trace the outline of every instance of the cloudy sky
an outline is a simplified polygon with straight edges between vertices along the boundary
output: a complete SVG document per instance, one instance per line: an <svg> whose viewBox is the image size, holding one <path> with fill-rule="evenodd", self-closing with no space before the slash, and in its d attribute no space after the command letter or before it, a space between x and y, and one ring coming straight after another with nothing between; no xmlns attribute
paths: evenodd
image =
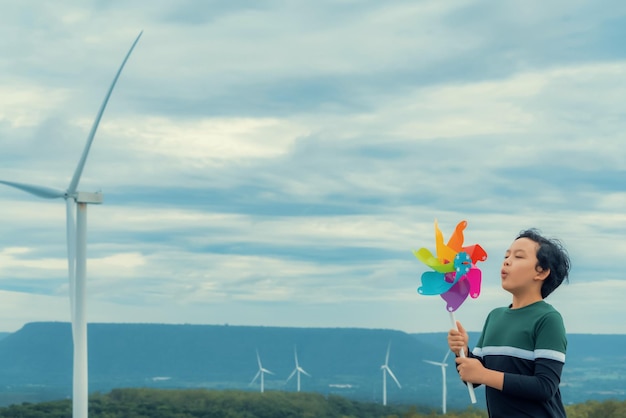
<svg viewBox="0 0 626 418"><path fill-rule="evenodd" d="M434 219L448 238L459 221L467 219L466 244L480 243L487 251L481 297L468 300L456 314L468 329L478 331L490 309L510 303L510 296L500 288L499 270L504 253L519 231L532 226L564 242L573 260L570 281L547 300L562 312L569 333L626 333L626 284L622 260L626 249L626 3L619 0L489 1L485 0L329 1L302 2L278 0L206 1L8 1L0 0L0 179L66 189L71 179L93 120L122 59L141 29L143 33L121 76L100 125L79 186L80 191L102 191L105 203L88 207L88 321L93 322L148 322L316 327L390 328L411 332L447 331L450 323L441 297L417 295L421 274L429 269L411 255L422 246L434 250ZM62 200L43 200L3 185L0 189L0 331L15 331L29 321L70 321L65 241L65 208Z"/></svg>

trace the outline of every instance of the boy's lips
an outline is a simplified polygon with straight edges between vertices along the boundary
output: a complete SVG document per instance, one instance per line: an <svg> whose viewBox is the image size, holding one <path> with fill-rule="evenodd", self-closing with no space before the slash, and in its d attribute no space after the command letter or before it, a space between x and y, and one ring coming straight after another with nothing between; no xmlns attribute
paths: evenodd
<svg viewBox="0 0 626 418"><path fill-rule="evenodd" d="M503 270L501 270L501 279L503 279L504 280L508 274L507 271Z"/></svg>

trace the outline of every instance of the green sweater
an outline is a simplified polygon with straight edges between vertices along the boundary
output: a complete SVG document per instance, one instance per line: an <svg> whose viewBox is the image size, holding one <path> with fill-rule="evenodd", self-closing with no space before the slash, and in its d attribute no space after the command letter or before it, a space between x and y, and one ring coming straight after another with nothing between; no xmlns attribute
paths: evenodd
<svg viewBox="0 0 626 418"><path fill-rule="evenodd" d="M514 418L518 417L549 418L566 417L559 388L560 378L565 359L567 343L562 317L552 306L542 300L526 307L515 309L508 307L494 309L487 317L482 333L476 346L472 352L470 357L478 358L486 368L504 372L504 383L502 391L486 386L486 397L489 416L493 418Z"/></svg>

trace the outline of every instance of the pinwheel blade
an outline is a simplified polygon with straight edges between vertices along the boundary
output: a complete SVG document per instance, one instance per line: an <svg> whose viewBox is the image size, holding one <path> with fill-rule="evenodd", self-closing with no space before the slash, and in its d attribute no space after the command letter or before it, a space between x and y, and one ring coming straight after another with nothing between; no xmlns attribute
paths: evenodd
<svg viewBox="0 0 626 418"><path fill-rule="evenodd" d="M65 196L65 192L60 190L46 187L27 184L7 181L0 180L0 183L26 192L39 197L44 198L52 199L53 198L60 198Z"/></svg>
<svg viewBox="0 0 626 418"><path fill-rule="evenodd" d="M413 253L416 258L426 265L430 267L434 270L441 273L454 272L454 267L453 263L441 263L427 248L421 248L416 251L414 249Z"/></svg>
<svg viewBox="0 0 626 418"><path fill-rule="evenodd" d="M86 144L69 186L68 191L69 194L73 194L77 188L94 138L101 119L112 92L125 65L141 36L144 31L141 31L131 46L117 72L108 90L90 130Z"/></svg>
<svg viewBox="0 0 626 418"><path fill-rule="evenodd" d="M486 251L478 244L474 244L469 246L462 248L462 251L467 253L470 257L472 259L472 263L475 264L481 261L486 261L487 257Z"/></svg>
<svg viewBox="0 0 626 418"><path fill-rule="evenodd" d="M463 232L467 226L467 221L463 220L463 221L459 222L456 227L447 244L448 247L454 251L458 252L461 251L464 239L464 235Z"/></svg>
<svg viewBox="0 0 626 418"><path fill-rule="evenodd" d="M446 277L443 273L433 272L428 271L423 273L421 277L421 281L422 285L418 289L418 293L424 295L439 295L447 292L451 289L455 282L456 281L447 281ZM453 274L452 272L447 274Z"/></svg>
<svg viewBox="0 0 626 418"><path fill-rule="evenodd" d="M435 222L435 231L436 251L438 259L443 262L451 262L456 254L457 252L447 246L444 242L443 234L439 228L436 219Z"/></svg>
<svg viewBox="0 0 626 418"><path fill-rule="evenodd" d="M457 310L465 300L469 294L470 290L470 284L468 280L463 279L457 282L446 292L441 294L441 296L447 303L446 309L447 307L448 312L453 312Z"/></svg>
<svg viewBox="0 0 626 418"><path fill-rule="evenodd" d="M480 295L481 287L482 276L481 271L477 268L472 268L468 273L466 279L469 283L470 287L469 292L471 297L475 299Z"/></svg>

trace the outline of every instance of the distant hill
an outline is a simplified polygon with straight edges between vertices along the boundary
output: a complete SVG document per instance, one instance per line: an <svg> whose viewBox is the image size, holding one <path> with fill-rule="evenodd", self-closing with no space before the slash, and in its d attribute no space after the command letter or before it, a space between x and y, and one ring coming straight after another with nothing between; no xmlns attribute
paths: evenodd
<svg viewBox="0 0 626 418"><path fill-rule="evenodd" d="M302 390L345 395L358 399L380 401L382 395L380 366L384 363L387 346L391 343L390 366L402 385L401 390L389 379L388 402L414 401L418 396L426 399L441 395L439 384L433 385L431 381L440 381L440 372L420 360L440 357L440 350L403 332L392 330L334 328L295 328L198 325L132 324L89 324L89 390L105 391L119 387L207 388L258 390L258 385L249 385L258 368L256 354L257 348L264 366L276 374L266 376L265 387L269 390L295 390L295 381L284 382L294 368L294 345L297 349L300 364L312 377L302 377ZM24 391L29 387L41 392L52 391L64 397L71 394L72 345L70 323L28 323L21 329L0 341L0 385L10 385Z"/></svg>
<svg viewBox="0 0 626 418"><path fill-rule="evenodd" d="M296 328L204 325L128 324L89 324L89 390L103 392L122 387L195 388L259 390L258 384L249 385L258 368L256 354L257 348L263 365L275 374L266 376L265 385L266 390L296 391L295 380L284 381L294 368L294 346L297 346L300 365L312 376L302 378L302 390L307 392L332 393L364 401L380 402L382 395L382 374L381 370L388 344L391 343L390 366L402 385L401 390L388 378L388 403L426 404L437 408L441 402L441 371L421 360L442 361L446 348L446 333L408 334L397 330L341 328ZM72 344L70 323L39 322L29 324L0 340L0 404L65 398L71 394ZM609 336L571 335L563 392L566 401L581 402L587 399L624 398L624 355L620 349L626 342L626 335ZM470 404L466 390L458 379L451 358L448 369L449 408L463 408ZM484 392L478 388L479 406L484 406Z"/></svg>

